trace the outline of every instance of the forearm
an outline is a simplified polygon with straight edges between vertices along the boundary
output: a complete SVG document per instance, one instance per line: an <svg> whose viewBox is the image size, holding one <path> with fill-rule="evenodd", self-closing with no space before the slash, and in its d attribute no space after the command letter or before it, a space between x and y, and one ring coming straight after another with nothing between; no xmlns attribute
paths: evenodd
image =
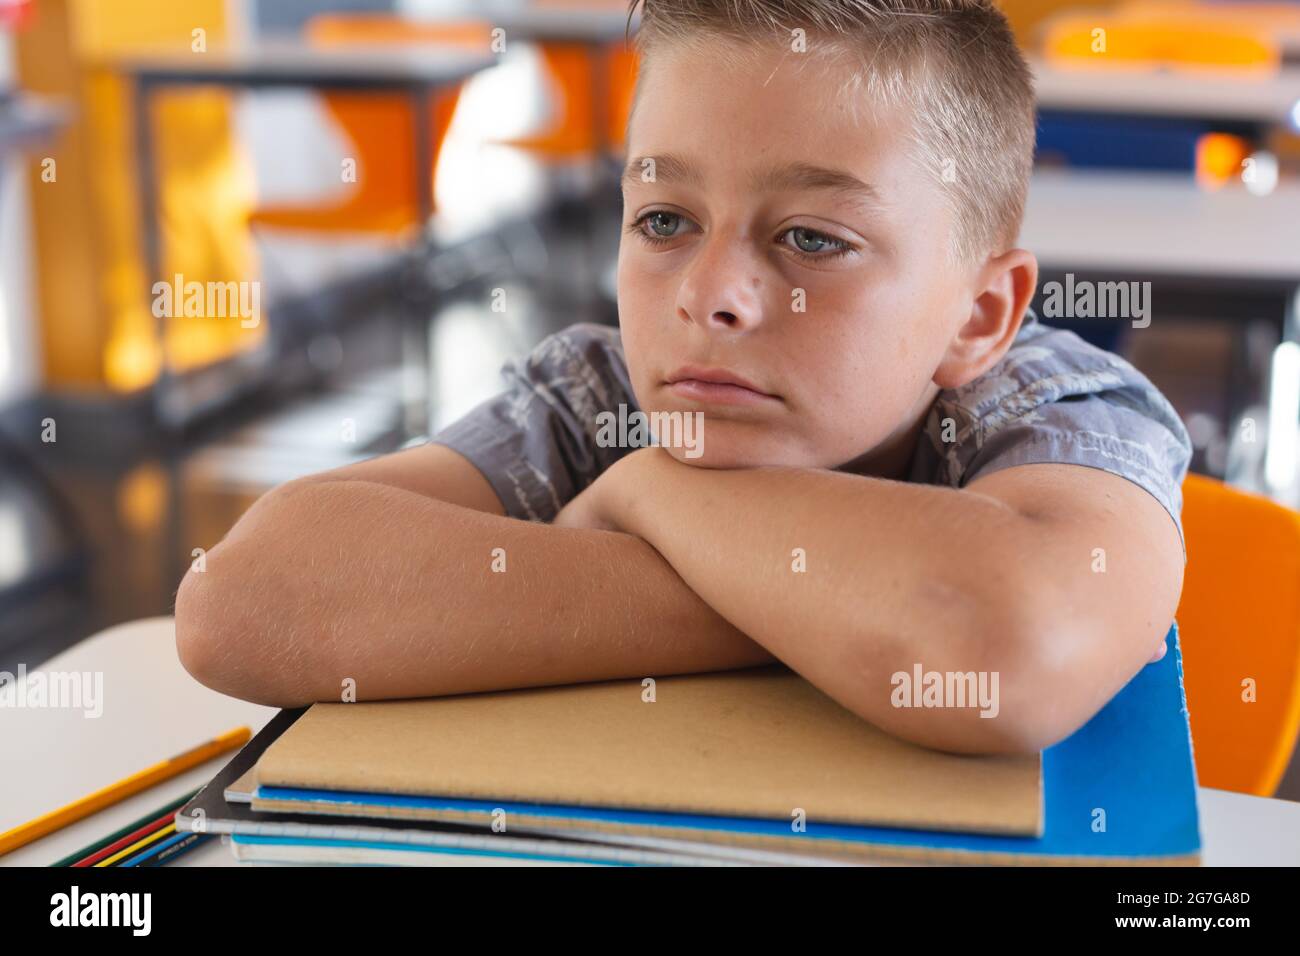
<svg viewBox="0 0 1300 956"><path fill-rule="evenodd" d="M744 666L771 658L699 598L649 544L628 534L549 527L473 511L386 485L359 480L303 483L263 498L207 556L205 572L189 572L177 598L178 643L188 666L219 691L278 705L339 699L347 679L354 680L358 699L424 696Z"/></svg>
<svg viewBox="0 0 1300 956"><path fill-rule="evenodd" d="M838 701L876 724L903 737L951 749L1022 749L1013 721L981 718L975 709L958 711L894 707L891 676L920 664L925 671L998 673L1002 710L1019 705L1028 663L1023 658L1026 625L1043 603L1020 586L1028 578L1018 554L1029 554L1028 537L1036 533L1030 521L997 500L966 492L807 469L767 468L723 471L689 467L659 454L641 459L642 475L616 484L609 503L615 523L652 543L694 591L736 626Z"/></svg>

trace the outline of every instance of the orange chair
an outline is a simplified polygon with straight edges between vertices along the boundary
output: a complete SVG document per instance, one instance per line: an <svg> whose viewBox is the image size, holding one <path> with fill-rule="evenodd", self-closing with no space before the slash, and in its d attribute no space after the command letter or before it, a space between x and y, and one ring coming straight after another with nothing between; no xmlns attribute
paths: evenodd
<svg viewBox="0 0 1300 956"><path fill-rule="evenodd" d="M327 110L348 137L355 155L357 177L336 203L328 204L264 206L249 217L254 225L300 231L399 234L419 225L419 205L415 184L414 133L409 99L401 95L378 93L331 93L323 97ZM481 52L490 49L491 25L476 21L416 23L392 16L326 15L312 19L305 30L309 42L322 46L365 46L435 44L459 47ZM460 98L460 84L437 96L432 106L431 143L435 163Z"/></svg>
<svg viewBox="0 0 1300 956"><path fill-rule="evenodd" d="M1267 20L1257 17L1241 22L1232 6L1225 13L1209 5L1138 3L1107 10L1082 13L1071 10L1052 17L1042 25L1042 53L1049 62L1062 67L1107 69L1126 68L1193 70L1212 69L1273 75L1281 66L1281 44L1266 26ZM1104 52L1098 45L1104 35Z"/></svg>
<svg viewBox="0 0 1300 956"><path fill-rule="evenodd" d="M562 161L588 158L598 152L621 149L623 143L637 72L637 55L630 45L619 41L598 49L579 43L544 42L539 44L544 74L550 85L550 101L555 104L556 111L548 126L541 132L504 140L503 144L527 150L545 161Z"/></svg>
<svg viewBox="0 0 1300 956"><path fill-rule="evenodd" d="M625 145L627 128L633 102L639 66L639 59L635 49L630 46L621 45L609 52L608 59L609 68L608 73L609 128L606 135L608 146L615 151L621 151Z"/></svg>
<svg viewBox="0 0 1300 956"><path fill-rule="evenodd" d="M1202 785L1262 796L1273 795L1294 753L1300 728L1300 514L1200 475L1189 475L1185 482L1183 519L1188 554L1183 593L1177 614L1184 660L1184 677L1199 781ZM1247 700L1252 686L1255 700Z"/></svg>
<svg viewBox="0 0 1300 956"><path fill-rule="evenodd" d="M535 153L545 160L563 160L590 155L596 146L596 133L592 120L596 114L595 89L598 79L596 61L587 45L551 42L539 44L544 76L551 84L549 101L554 104L556 112L548 128L539 133L515 137L501 142Z"/></svg>

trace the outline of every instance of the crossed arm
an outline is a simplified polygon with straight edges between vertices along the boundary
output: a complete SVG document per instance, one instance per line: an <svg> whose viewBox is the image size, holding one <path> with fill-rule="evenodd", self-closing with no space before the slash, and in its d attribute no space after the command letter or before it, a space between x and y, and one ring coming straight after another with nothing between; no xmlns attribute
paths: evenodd
<svg viewBox="0 0 1300 956"><path fill-rule="evenodd" d="M353 679L359 699L429 696L526 686L722 669L782 660L849 709L902 738L959 752L1021 752L1047 747L1084 723L1157 652L1177 605L1183 565L1177 530L1155 499L1123 478L1068 464L1005 468L958 490L796 468L714 471L678 463L660 448L635 451L603 474L549 525L509 520L487 482L468 461L445 447L429 445L288 483L262 497L207 556L206 572L189 571L177 595L177 641L182 662L199 680L226 693L279 707L339 698L345 679ZM976 708L898 708L891 703L892 674L925 671L998 673L998 716L983 719Z"/></svg>

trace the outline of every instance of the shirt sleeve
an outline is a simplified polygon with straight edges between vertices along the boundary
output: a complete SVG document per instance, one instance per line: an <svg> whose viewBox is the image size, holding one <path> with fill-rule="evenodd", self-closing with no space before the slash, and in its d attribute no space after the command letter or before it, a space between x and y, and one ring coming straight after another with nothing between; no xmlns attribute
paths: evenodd
<svg viewBox="0 0 1300 956"><path fill-rule="evenodd" d="M940 456L946 482L960 488L979 476L1013 466L1037 463L1065 463L1097 468L1124 477L1148 491L1169 513L1182 539L1182 486L1193 452L1188 433L1173 407L1148 379L1122 358L1086 343L1072 332L1039 325L1034 321L1000 363L964 388L942 391L927 420L927 432Z"/></svg>
<svg viewBox="0 0 1300 956"><path fill-rule="evenodd" d="M597 417L601 411L616 411L620 403L635 407L617 328L581 323L545 338L524 360L508 362L501 370L507 387L503 393L482 403L430 439L456 451L478 467L499 497L508 516L549 523L565 505L628 450L596 443Z"/></svg>

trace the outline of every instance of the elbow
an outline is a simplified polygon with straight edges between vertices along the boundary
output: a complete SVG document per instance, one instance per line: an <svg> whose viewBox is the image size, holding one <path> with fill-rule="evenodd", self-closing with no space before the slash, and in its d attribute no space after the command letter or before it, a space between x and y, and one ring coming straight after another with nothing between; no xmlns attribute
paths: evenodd
<svg viewBox="0 0 1300 956"><path fill-rule="evenodd" d="M276 653L274 628L275 608L264 599L264 587L258 586L256 560L244 557L237 545L221 544L207 554L205 570L188 570L177 591L175 606L175 631L176 649L180 663L195 680L214 691L262 705L284 708L302 706L312 701L303 693L303 678L311 669L295 654Z"/></svg>
<svg viewBox="0 0 1300 956"><path fill-rule="evenodd" d="M216 593L222 584L205 570L200 571L190 568L186 573L177 591L175 603L175 633L177 653L181 664L190 675L206 686L220 690L222 682L223 661L236 653L229 626L229 617L218 612L221 602Z"/></svg>
<svg viewBox="0 0 1300 956"><path fill-rule="evenodd" d="M246 633L238 622L241 617L238 602L230 600L239 586L228 580L230 573L215 561L219 549L214 549L205 557L209 565L202 570L189 569L178 588L175 605L175 626L176 648L181 665L198 682L217 692L252 700L239 662L247 660Z"/></svg>
<svg viewBox="0 0 1300 956"><path fill-rule="evenodd" d="M998 688L991 717L980 719L979 752L991 754L1037 754L1068 738L1091 719L1104 701L1086 687L1090 670L1082 655L1089 642L1076 616L1061 613L1062 604L1026 599L1004 623L1001 633L981 635L986 646L995 649L988 661L998 678L990 683Z"/></svg>
<svg viewBox="0 0 1300 956"><path fill-rule="evenodd" d="M1079 717L1035 700L1027 706L1017 703L1008 711L989 721L990 726L979 736L974 747L967 752L990 755L1028 755L1040 753L1067 738L1087 721L1087 716Z"/></svg>
<svg viewBox="0 0 1300 956"><path fill-rule="evenodd" d="M877 721L886 731L927 748L964 755L1035 755L1068 737L1091 718L1101 704L1080 685L1089 670L1080 659L1080 648L1087 647L1087 636L1043 594L1033 598L1027 589L1015 592L1016 600L982 603L979 612L947 630L951 639L915 655L906 651L902 659L913 663L891 674L891 704L885 721ZM881 713L877 700L852 708L872 720L868 712Z"/></svg>
<svg viewBox="0 0 1300 956"><path fill-rule="evenodd" d="M909 729L898 734L911 742L939 751L968 756L1010 756L1038 754L1068 736L1073 730L1039 713L1013 707L987 715L949 712L936 718L917 732Z"/></svg>
<svg viewBox="0 0 1300 956"><path fill-rule="evenodd" d="M898 736L931 749L970 756L1008 756L1037 754L1065 739L1085 723L1091 715L1060 706L1049 688L1030 677L1033 670L1012 665L984 672L964 672L957 675L958 681L964 677L970 688L982 686L985 680L992 693L986 697L981 695L977 704L964 704L934 713L925 722L913 721L890 729Z"/></svg>

